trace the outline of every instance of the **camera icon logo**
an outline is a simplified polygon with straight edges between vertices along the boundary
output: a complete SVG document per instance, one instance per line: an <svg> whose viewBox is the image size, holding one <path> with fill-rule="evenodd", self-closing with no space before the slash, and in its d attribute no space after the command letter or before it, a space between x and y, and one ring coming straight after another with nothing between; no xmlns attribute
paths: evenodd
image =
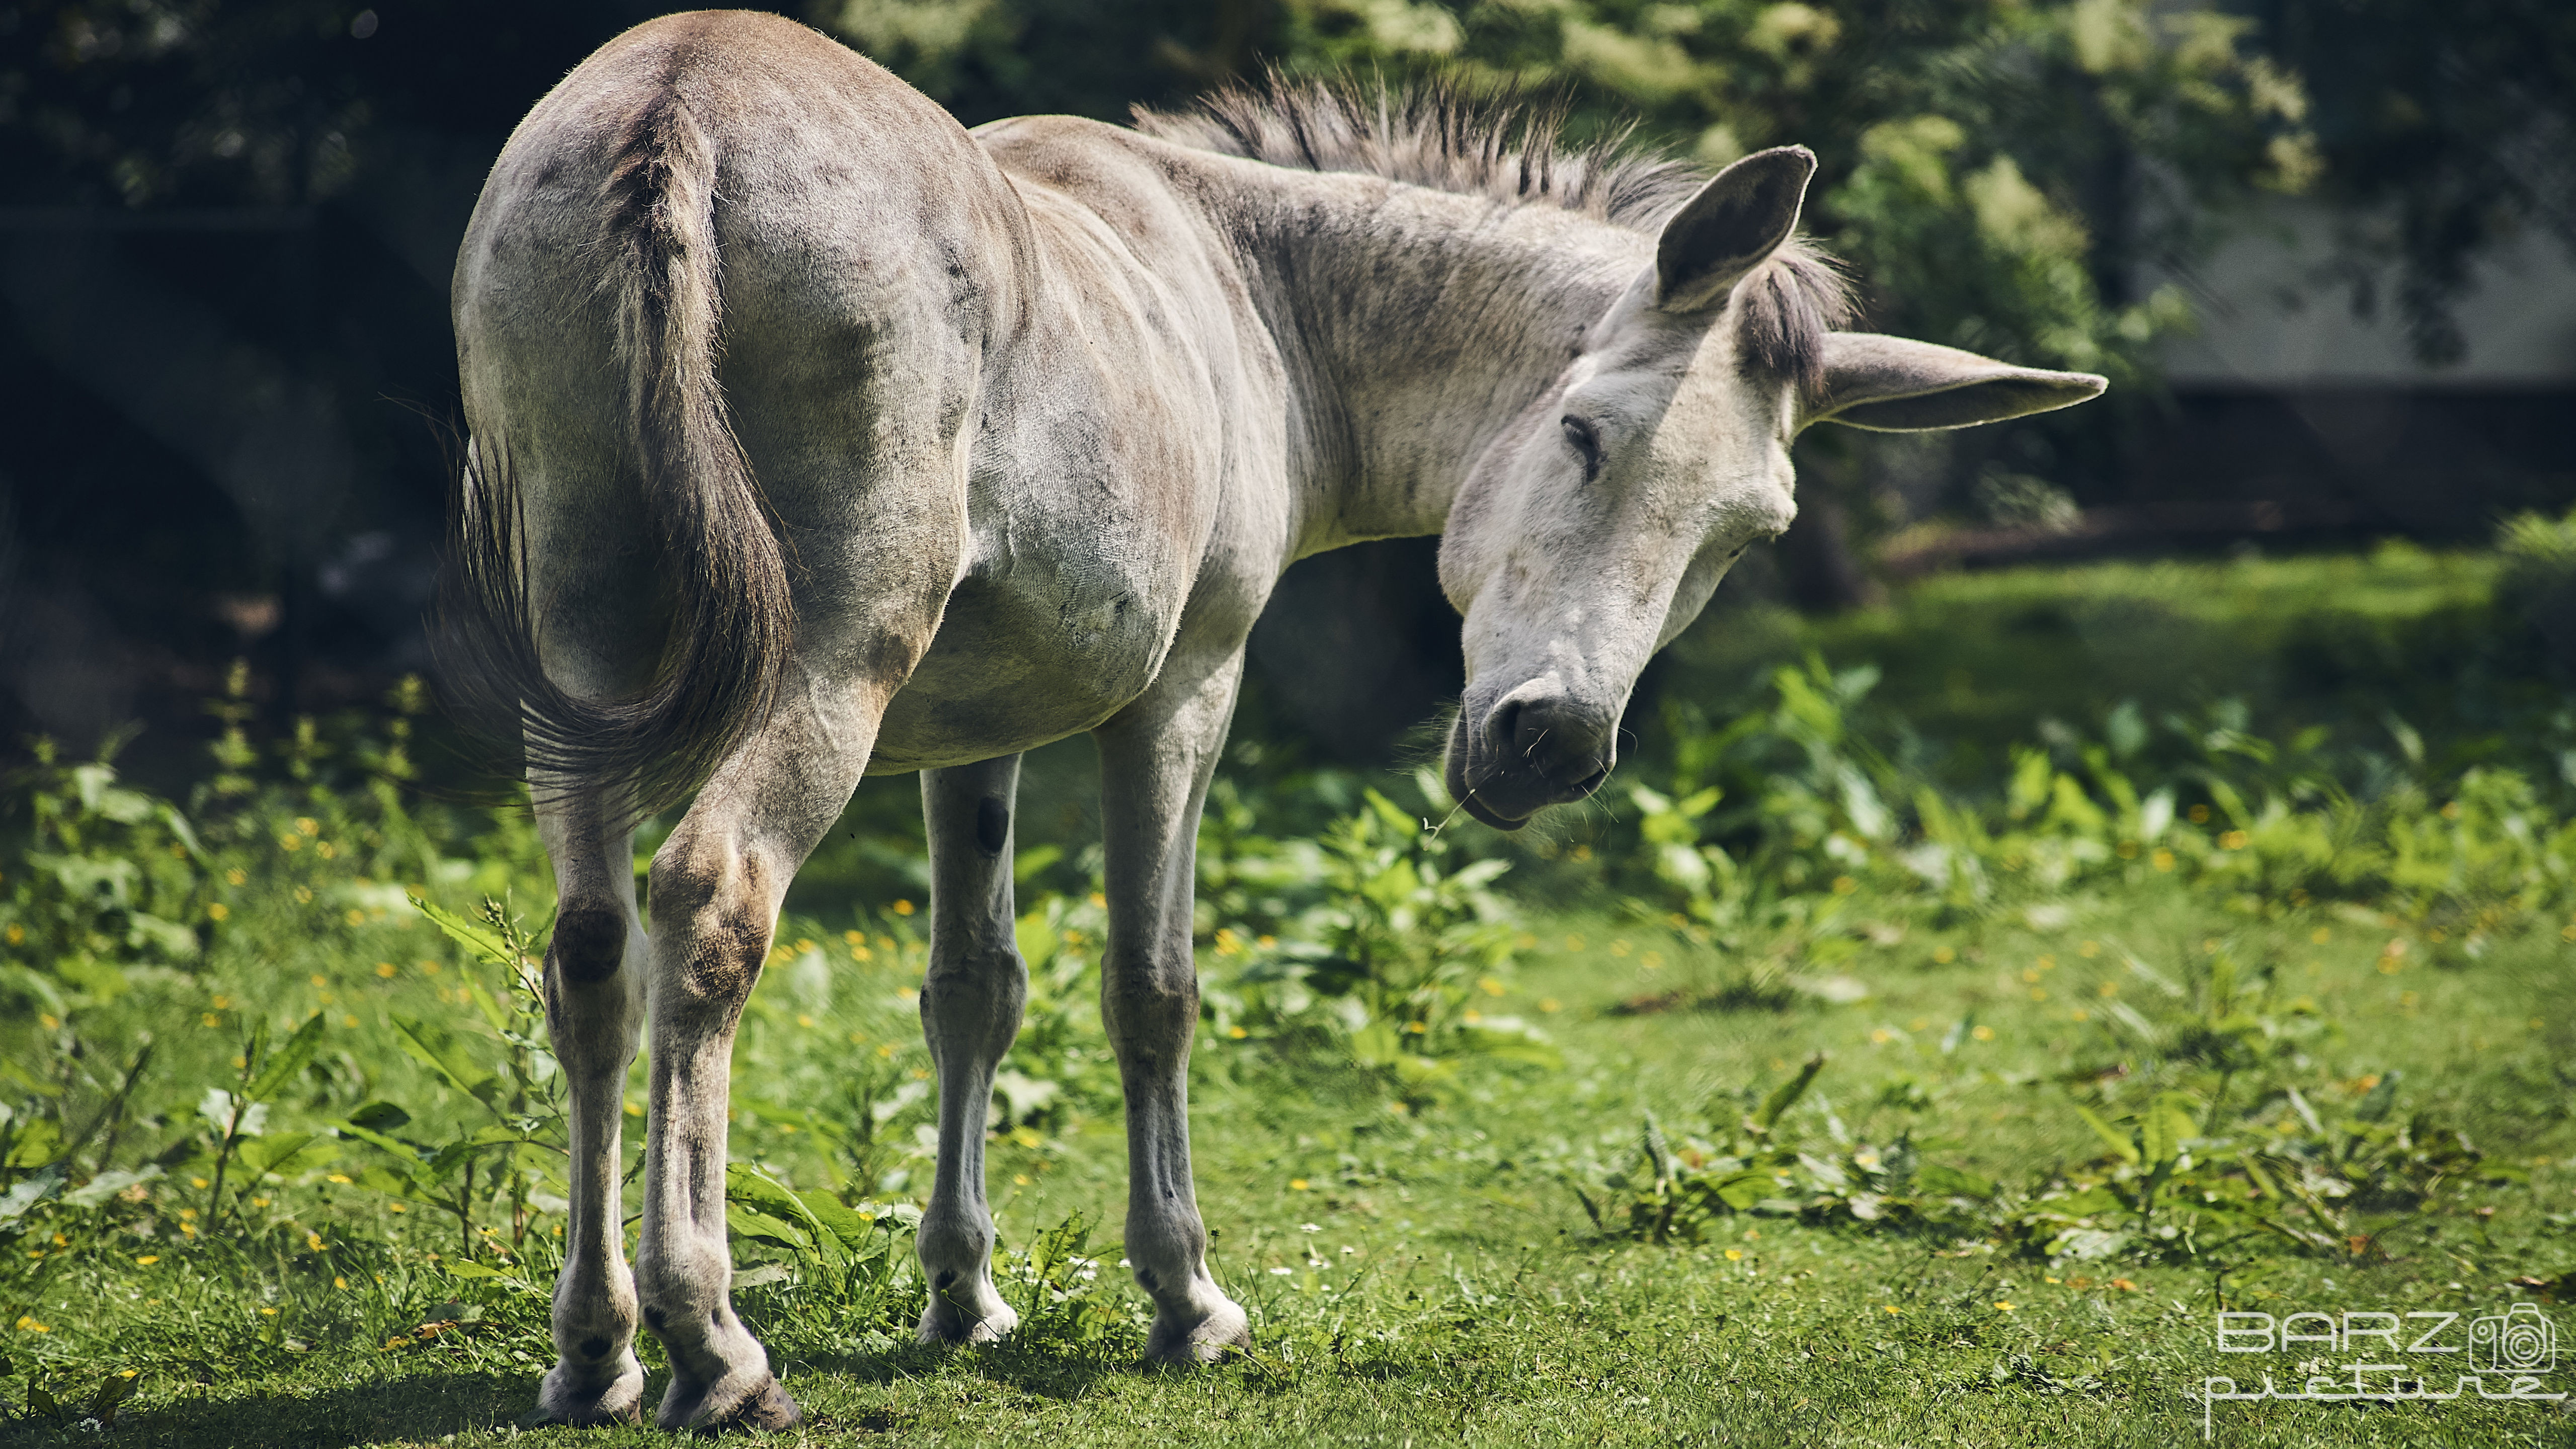
<svg viewBox="0 0 2576 1449"><path fill-rule="evenodd" d="M2473 1320L2469 1327L2469 1352L2473 1372L2534 1374L2549 1372L2554 1366L2557 1349L2555 1327L2535 1303L2515 1303L2507 1312Z"/></svg>

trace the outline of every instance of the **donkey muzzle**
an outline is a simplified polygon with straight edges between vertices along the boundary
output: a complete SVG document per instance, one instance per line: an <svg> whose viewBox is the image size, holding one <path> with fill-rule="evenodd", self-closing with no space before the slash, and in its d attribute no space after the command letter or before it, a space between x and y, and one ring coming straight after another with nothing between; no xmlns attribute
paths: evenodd
<svg viewBox="0 0 2576 1449"><path fill-rule="evenodd" d="M1602 717L1562 695L1534 693L1525 688L1500 699L1485 711L1480 725L1470 727L1473 708L1462 709L1448 740L1444 774L1449 790L1471 816L1497 829L1518 829L1541 808L1587 797L1600 787L1615 762L1616 719Z"/></svg>

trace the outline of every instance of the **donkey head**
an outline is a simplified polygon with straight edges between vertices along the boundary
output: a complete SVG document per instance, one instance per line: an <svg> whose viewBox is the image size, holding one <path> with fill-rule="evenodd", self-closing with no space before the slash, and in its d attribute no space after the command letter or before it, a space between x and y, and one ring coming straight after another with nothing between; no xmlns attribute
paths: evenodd
<svg viewBox="0 0 2576 1449"><path fill-rule="evenodd" d="M2100 394L2103 377L2022 368L1926 342L1826 330L1832 308L1816 298L1823 265L1791 240L1815 157L1802 146L1747 156L1708 182L1662 226L1654 260L1592 326L1555 384L1477 459L1445 531L1440 567L1444 591L1463 614L1467 690L1447 747L1447 785L1470 813L1491 825L1515 829L1541 808L1591 794L1615 763L1617 725L1643 664L1697 616L1726 570L1751 542L1780 535L1796 514L1789 444L1805 425L1826 420L1884 432L1957 428L2070 405Z"/></svg>

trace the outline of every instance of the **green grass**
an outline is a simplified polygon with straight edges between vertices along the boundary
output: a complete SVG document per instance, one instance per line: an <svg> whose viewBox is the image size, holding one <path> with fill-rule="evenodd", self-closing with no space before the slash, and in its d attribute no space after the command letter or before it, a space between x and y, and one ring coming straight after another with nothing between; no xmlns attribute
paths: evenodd
<svg viewBox="0 0 2576 1449"><path fill-rule="evenodd" d="M1117 1266L1125 1140L1087 973L1098 910L1034 888L1080 868L1035 860L1022 941L1039 962L1029 1024L1007 1067L1037 1083L989 1144L1006 1292L1027 1320L1014 1343L954 1351L909 1343L918 1280L829 1279L814 1258L737 1233L738 1264L785 1269L737 1298L813 1421L788 1443L1268 1443L2179 1444L2200 1434L2202 1377L2292 1366L2214 1352L2219 1309L2490 1313L2538 1300L2576 1335L2575 1120L2575 877L2562 824L2527 799L2428 765L2357 805L2316 789L2315 758L2139 745L2122 766L2183 812L2143 844L2065 804L2108 778L2071 746L2006 767L2000 749L2048 712L2090 728L2115 699L2249 692L2267 728L2335 694L2237 689L2322 638L2420 640L2484 605L2485 561L2387 552L2362 560L2101 568L1931 581L1889 613L1690 643L1681 669L1749 671L1806 650L1885 669L1875 696L1937 739L1987 750L1978 830L1943 837L1984 862L1981 886L1918 879L1906 773L1815 700L1703 768L1734 791L1704 837L1683 811L1647 812L1639 839L1735 853L1758 890L1648 864L1624 817L1579 866L1562 850L1513 924L1514 957L1411 986L1438 1058L1388 1054L1245 967L1284 959L1251 937L1321 929L1264 896L1310 857L1255 841L1222 881L1229 932L1203 941L1212 1013L1194 1064L1196 1171L1217 1274L1254 1312L1255 1353L1194 1374L1141 1366L1145 1301ZM94 1206L38 1205L0 1268L0 1444L478 1444L511 1440L543 1369L555 1226L545 1151L521 1148L467 1231L364 1140L328 1135L366 1102L399 1102L429 1140L495 1120L468 1085L546 1137L544 1061L505 1042L523 1023L505 978L400 902L403 882L460 911L490 893L542 924L546 879L524 825L401 803L401 731L391 748L288 740L269 766L236 749L176 829L102 777L40 772L8 797L55 834L0 858L0 1188L38 1180L43 1162L154 1172ZM877 1212L926 1183L917 912L797 900L736 1047L734 1157ZM2528 1183L2454 1174L2409 1200L2343 1210L2356 1241L2295 1247L2267 1235L2079 1262L2023 1251L2002 1222L2106 1150L2078 1106L2118 1124L2179 1096L2229 1138L2297 1137L2299 1109L2335 1124L2394 1094L2394 1121L2426 1140L2456 1132ZM1910 1140L1926 1161L2000 1184L1996 1200L1872 1228L1839 1211L1721 1213L1668 1245L1620 1233L1647 1116L1688 1157L1819 1052L1827 1062L1777 1137L1829 1157ZM2222 1444L2576 1444L2576 1419L2539 1404L2241 1404L2216 1410ZM1384 919L1338 929L1418 954L1435 897L1453 941L1489 941L1481 889L1363 808L1321 859L1367 889L1400 875ZM277 1085L255 1154L322 1134L214 1198L208 1088L244 1092L254 1027L276 1040L318 1018L314 1055ZM34 1390L82 1405L105 1383L134 1390L105 1437L30 1410ZM2132 654L2107 647L2094 611L2162 621ZM1095 1224L1080 1264L1028 1254L1069 1221ZM2030 648L1999 621L2047 609L2078 622ZM1847 803L1864 775L1894 812L1872 835ZM2432 752L2494 757L2456 715ZM545 1433L566 1444L667 1442L638 1430ZM1507 1016L1537 1025L1545 1047L1473 1023ZM433 1067L442 1030L466 1055Z"/></svg>
<svg viewBox="0 0 2576 1449"><path fill-rule="evenodd" d="M2114 701L2133 698L2153 714L2237 698L2277 736L2320 722L2379 738L2381 717L2393 711L2438 741L2479 739L2516 713L2562 707L2542 674L2526 622L2498 613L2499 556L2481 552L2431 552L2393 541L2366 553L2126 562L1936 575L1906 587L1884 606L1813 619L1768 609L1721 610L1675 645L1663 686L1667 695L1712 702L1742 691L1745 681L1814 649L1837 667L1867 661L1885 672L1881 693L1925 736L1957 751L1962 781L1992 767L2003 745L2029 739L2045 718L2090 725Z"/></svg>
<svg viewBox="0 0 2576 1449"><path fill-rule="evenodd" d="M1614 919L1550 918L1509 1003L1548 1021L1568 1059L1561 1073L1473 1061L1445 1101L1409 1113L1348 1072L1290 1069L1231 1043L1203 1046L1195 1118L1202 1197L1223 1279L1256 1308L1257 1357L1196 1375L1144 1371L1133 1317L1103 1337L961 1351L862 1345L866 1325L835 1324L765 1295L754 1315L827 1444L873 1439L1128 1444L1150 1436L1342 1442L2166 1443L2197 1429L2186 1388L2226 1366L2210 1350L2214 1283L2192 1267L2096 1267L2094 1279L1946 1241L1862 1236L1773 1218L1735 1218L1701 1247L1657 1247L1598 1239L1565 1184L1629 1155L1641 1111L1689 1121L1719 1092L1774 1080L1807 1051L1832 1056L1817 1089L1857 1135L1885 1137L1902 1112L1867 1105L1881 1083L1903 1072L1930 1091L1941 1158L2006 1179L2087 1147L2057 1076L2115 1060L2115 1043L2060 1005L2142 987L2083 943L2111 941L2171 966L2214 938L2248 957L2276 953L2328 1022L2306 1073L2321 1099L2395 1068L2422 1086L2409 1102L2460 1120L2489 1151L2550 1160L2530 1189L2490 1192L2496 1214L2396 1233L2383 1261L2279 1260L2228 1290L2230 1304L2490 1311L2513 1276L2565 1272L2566 1119L2530 1111L2532 1088L2576 1043L2565 1014L2530 1015L2576 983L2554 931L2515 940L2469 970L2378 969L2388 931L2314 914L2252 926L2172 892L2143 901L2091 900L2055 930L2017 922L1906 936L1846 965L1876 989L1866 1002L1748 1014L1611 1012L1708 964ZM491 1329L383 1350L458 1286L402 1243L321 1253L165 1245L148 1269L95 1253L36 1314L45 1358L75 1377L143 1365L143 1392L117 1420L121 1443L499 1442L527 1403L546 1351L541 1297L495 1299ZM2274 1404L2221 1410L2222 1443L2564 1443L2569 1421L2528 1406L2471 1404L2372 1410ZM1073 1120L1040 1151L1001 1142L993 1165L997 1218L1013 1245L1075 1212L1115 1224L1123 1207L1122 1136L1111 1114ZM837 1055L852 1020L882 1027L888 1014L864 999L802 1028L786 1003L754 1017L744 1056L807 1070ZM853 995L893 997L905 966L847 970ZM397 1290L328 1287L326 1270L391 1269ZM1944 1054L1938 1039L1971 1009L1993 1034ZM414 1006L437 988L417 974L366 989ZM171 1049L210 1058L229 1036L203 1027ZM308 1223L337 1239L365 1202ZM737 1155L782 1147L774 1130L739 1135ZM640 1430L566 1437L604 1444L660 1440ZM2047 1002L2020 975L2046 956ZM312 988L273 992L298 1009Z"/></svg>

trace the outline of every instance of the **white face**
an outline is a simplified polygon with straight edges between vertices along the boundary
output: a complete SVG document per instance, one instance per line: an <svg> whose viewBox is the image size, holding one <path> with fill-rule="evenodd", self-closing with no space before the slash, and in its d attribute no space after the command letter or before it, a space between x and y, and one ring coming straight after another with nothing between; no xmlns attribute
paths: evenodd
<svg viewBox="0 0 2576 1449"><path fill-rule="evenodd" d="M2101 377L2016 367L1945 347L1879 335L1827 331L1841 305L1812 309L1813 355L1798 363L1749 361L1745 328L1770 327L1764 351L1778 358L1782 318L1747 322L1748 286L1767 285L1760 268L1782 261L1815 160L1804 148L1782 147L1745 157L1711 180L1663 224L1653 263L1594 326L1558 382L1480 457L1452 511L1440 556L1443 589L1465 616L1466 691L1447 751L1447 787L1477 819L1509 829L1545 806L1589 795L1615 762L1618 723L1645 662L1698 615L1730 563L1752 542L1778 536L1796 515L1789 445L1799 428L1822 419L1886 432L1955 428L2071 405L2102 392ZM1785 370L1812 364L1811 391L1795 386Z"/></svg>
<svg viewBox="0 0 2576 1449"><path fill-rule="evenodd" d="M1450 753L1450 789L1488 823L1513 825L1541 807L1590 793L1614 762L1617 723L1646 660L1696 618L1727 568L1751 543L1780 535L1795 515L1789 444L1799 421L1789 382L1743 363L1731 308L1676 316L1654 304L1650 278L1641 278L1594 328L1558 384L1487 450L1462 492L1443 542L1443 588L1465 615L1466 694Z"/></svg>

